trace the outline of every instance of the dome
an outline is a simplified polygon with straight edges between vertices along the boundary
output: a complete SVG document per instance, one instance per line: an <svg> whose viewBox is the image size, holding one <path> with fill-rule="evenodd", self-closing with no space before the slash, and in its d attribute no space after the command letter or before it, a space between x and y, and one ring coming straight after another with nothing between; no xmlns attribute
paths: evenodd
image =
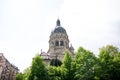
<svg viewBox="0 0 120 80"><path fill-rule="evenodd" d="M54 33L65 33L66 35L66 30L62 27L58 26L60 27L56 27L53 32Z"/></svg>
<svg viewBox="0 0 120 80"><path fill-rule="evenodd" d="M66 30L62 27L61 26L59 18L56 22L56 27L53 31L53 33L65 33L66 35Z"/></svg>

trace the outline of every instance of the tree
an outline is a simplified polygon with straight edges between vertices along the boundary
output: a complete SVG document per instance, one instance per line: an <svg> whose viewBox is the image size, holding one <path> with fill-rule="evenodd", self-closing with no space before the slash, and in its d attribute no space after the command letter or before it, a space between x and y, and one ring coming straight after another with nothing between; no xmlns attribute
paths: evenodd
<svg viewBox="0 0 120 80"><path fill-rule="evenodd" d="M65 80L73 80L74 79L73 70L71 69L72 59L70 53L67 51L66 51L63 61L62 67L67 69L67 72Z"/></svg>
<svg viewBox="0 0 120 80"><path fill-rule="evenodd" d="M50 79L51 80L65 80L65 77L67 73L66 74L67 71L65 70L67 69L59 66L58 67L54 66L48 66L48 71Z"/></svg>
<svg viewBox="0 0 120 80"><path fill-rule="evenodd" d="M22 73L18 73L16 76L16 79L14 80L23 80L23 74Z"/></svg>
<svg viewBox="0 0 120 80"><path fill-rule="evenodd" d="M30 80L28 78L30 74L30 67L29 67L25 69L23 73L23 80Z"/></svg>
<svg viewBox="0 0 120 80"><path fill-rule="evenodd" d="M97 71L100 71L97 73L102 75L98 75L100 79L107 80L115 80L120 79L120 75L119 77L120 71L120 54L117 47L116 47L112 45L108 45L105 47L100 48L100 52L99 56L98 60L99 58L99 63L98 67L99 67Z"/></svg>
<svg viewBox="0 0 120 80"><path fill-rule="evenodd" d="M48 75L47 70L44 63L42 58L41 58L39 54L37 55L36 55L32 62L32 66L30 68L30 74L28 78L30 80L48 80L49 79Z"/></svg>
<svg viewBox="0 0 120 80"><path fill-rule="evenodd" d="M67 68L70 72L71 66L72 59L70 54L67 50L66 52L63 60L63 65L62 66L66 68Z"/></svg>
<svg viewBox="0 0 120 80"><path fill-rule="evenodd" d="M120 51L115 57L114 55L113 62L113 67L111 73L111 79L113 80L120 79Z"/></svg>
<svg viewBox="0 0 120 80"><path fill-rule="evenodd" d="M88 50L83 49L85 48L80 47L77 52L74 60L75 67L76 67L75 77L77 80L81 79L79 80L87 80L94 79L94 68L96 64L96 58L94 54Z"/></svg>

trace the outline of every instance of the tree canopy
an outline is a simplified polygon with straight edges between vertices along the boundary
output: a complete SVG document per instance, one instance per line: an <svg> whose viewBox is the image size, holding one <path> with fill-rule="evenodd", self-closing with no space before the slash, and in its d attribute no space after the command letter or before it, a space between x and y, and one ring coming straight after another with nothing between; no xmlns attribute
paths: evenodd
<svg viewBox="0 0 120 80"><path fill-rule="evenodd" d="M119 77L120 71L120 51L119 53L118 48L112 45L108 45L105 47L100 48L100 53L98 58L99 62L98 67L100 67L96 70L100 71L97 73L101 74L99 76L100 79L108 80L112 79L110 80L115 80L120 79L120 75Z"/></svg>
<svg viewBox="0 0 120 80"><path fill-rule="evenodd" d="M30 68L30 74L28 80L47 80L49 78L48 75L47 68L46 70L45 63L44 64L43 60L38 53L35 57L36 58L33 58L32 64Z"/></svg>
<svg viewBox="0 0 120 80"><path fill-rule="evenodd" d="M29 68L25 69L23 73L19 73L16 77L16 80L119 80L120 78L120 53L119 49L115 46L111 45L106 45L108 46L101 47L99 53L100 54L96 57L93 52L89 51L82 47L79 47L79 48L75 54L73 58L70 53L67 50L65 53L64 60L63 58L62 64L58 65L59 61L60 60L55 59L50 63L53 65L46 66L42 58L38 54L34 57L32 61L32 65ZM56 63L58 64L53 64Z"/></svg>

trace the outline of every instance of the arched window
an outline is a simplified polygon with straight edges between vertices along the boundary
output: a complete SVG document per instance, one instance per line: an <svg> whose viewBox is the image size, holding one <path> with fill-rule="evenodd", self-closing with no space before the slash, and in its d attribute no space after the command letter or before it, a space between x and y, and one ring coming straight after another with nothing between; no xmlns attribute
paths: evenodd
<svg viewBox="0 0 120 80"><path fill-rule="evenodd" d="M60 41L60 46L64 46L64 42L62 41Z"/></svg>
<svg viewBox="0 0 120 80"><path fill-rule="evenodd" d="M60 60L56 59L52 59L52 61L50 63L51 66L61 66L62 64L62 62Z"/></svg>
<svg viewBox="0 0 120 80"><path fill-rule="evenodd" d="M56 41L55 44L55 46L59 46L59 41Z"/></svg>

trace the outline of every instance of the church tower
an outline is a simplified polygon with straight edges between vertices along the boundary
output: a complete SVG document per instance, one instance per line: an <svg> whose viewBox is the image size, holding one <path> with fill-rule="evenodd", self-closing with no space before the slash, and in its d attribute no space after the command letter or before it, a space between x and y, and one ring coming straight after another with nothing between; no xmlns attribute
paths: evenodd
<svg viewBox="0 0 120 80"><path fill-rule="evenodd" d="M55 59L56 58L62 61L65 54L65 51L68 50L72 57L74 54L74 49L71 44L70 48L69 45L69 40L66 30L62 27L59 18L56 22L56 27L55 28L51 33L49 41L49 48L48 52L51 59Z"/></svg>

